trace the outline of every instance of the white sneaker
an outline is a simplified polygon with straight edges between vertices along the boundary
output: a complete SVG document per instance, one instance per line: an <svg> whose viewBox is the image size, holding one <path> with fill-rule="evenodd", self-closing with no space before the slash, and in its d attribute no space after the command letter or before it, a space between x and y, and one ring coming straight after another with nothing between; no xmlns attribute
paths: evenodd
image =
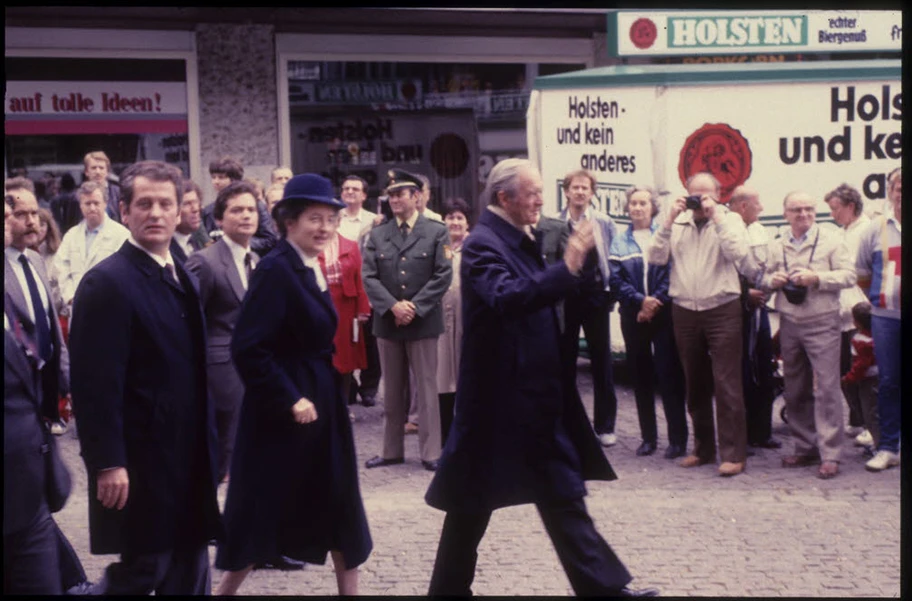
<svg viewBox="0 0 912 601"><path fill-rule="evenodd" d="M855 446L872 446L874 441L872 436L869 430L865 429L859 434L855 438Z"/></svg>
<svg viewBox="0 0 912 601"><path fill-rule="evenodd" d="M50 432L54 435L60 436L67 432L67 426L64 422L60 421L56 421L51 424L50 428Z"/></svg>
<svg viewBox="0 0 912 601"><path fill-rule="evenodd" d="M606 447L613 446L617 444L617 436L613 433L604 433L599 435L599 439L602 445Z"/></svg>
<svg viewBox="0 0 912 601"><path fill-rule="evenodd" d="M874 457L865 464L865 468L869 471L882 471L888 468L900 465L900 459L899 454L884 450L881 450L876 453Z"/></svg>

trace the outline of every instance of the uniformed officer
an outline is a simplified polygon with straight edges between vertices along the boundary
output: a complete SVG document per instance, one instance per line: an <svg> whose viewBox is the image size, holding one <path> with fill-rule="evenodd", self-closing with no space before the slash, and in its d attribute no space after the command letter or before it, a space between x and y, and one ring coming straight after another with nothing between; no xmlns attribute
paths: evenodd
<svg viewBox="0 0 912 601"><path fill-rule="evenodd" d="M365 462L368 468L404 463L404 424L409 401L409 367L414 372L417 391L418 416L421 427L418 434L421 463L426 470L435 471L441 451L441 432L436 380L437 364L437 338L445 330L440 302L452 280L452 265L446 254L448 239L446 225L422 217L416 209L422 183L417 175L393 168L388 174L389 179L386 191L394 218L372 229L365 244L362 275L365 288L374 312L373 333L377 338L384 383L384 437L382 453Z"/></svg>

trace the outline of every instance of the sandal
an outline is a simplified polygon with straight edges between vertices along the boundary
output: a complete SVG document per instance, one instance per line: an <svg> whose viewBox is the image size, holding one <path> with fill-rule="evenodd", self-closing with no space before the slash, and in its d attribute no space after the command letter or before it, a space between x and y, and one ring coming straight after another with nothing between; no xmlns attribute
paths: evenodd
<svg viewBox="0 0 912 601"><path fill-rule="evenodd" d="M830 479L834 477L838 474L839 470L839 466L838 462L830 461L824 461L820 466L818 470L818 478L823 479Z"/></svg>

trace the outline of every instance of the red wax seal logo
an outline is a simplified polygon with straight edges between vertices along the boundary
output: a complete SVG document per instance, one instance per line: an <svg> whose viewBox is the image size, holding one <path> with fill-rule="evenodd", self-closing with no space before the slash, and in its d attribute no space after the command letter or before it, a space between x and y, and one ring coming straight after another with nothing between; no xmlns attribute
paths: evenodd
<svg viewBox="0 0 912 601"><path fill-rule="evenodd" d="M640 49L645 49L651 47L657 38L657 29L653 21L647 18L639 18L631 25L630 32L630 39L635 46Z"/></svg>
<svg viewBox="0 0 912 601"><path fill-rule="evenodd" d="M720 182L722 191L720 201L725 203L729 201L732 191L747 180L752 171L752 154L748 142L739 130L734 129L727 124L711 124L707 123L690 135L681 149L678 169L680 179L683 185L691 175L701 172L709 172Z"/></svg>

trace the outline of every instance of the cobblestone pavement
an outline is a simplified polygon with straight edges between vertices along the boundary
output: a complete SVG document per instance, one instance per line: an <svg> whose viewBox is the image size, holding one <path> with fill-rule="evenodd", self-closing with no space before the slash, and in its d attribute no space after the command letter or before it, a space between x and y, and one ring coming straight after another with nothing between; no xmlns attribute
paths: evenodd
<svg viewBox="0 0 912 601"><path fill-rule="evenodd" d="M900 468L872 474L865 471L860 451L847 443L839 477L824 482L815 477L815 468L781 469L780 458L789 451L788 426L778 417L782 399L777 399L773 435L786 444L781 450L758 450L742 475L728 479L717 476L713 464L686 470L663 458L665 440L660 440L658 453L648 458L634 456L640 441L634 399L629 387L618 385L617 446L605 450L620 478L614 482L589 482L586 503L599 530L636 578L631 586L657 586L667 596L900 597ZM419 465L416 436L407 436L405 465L365 470L362 463L381 449L382 402L372 408L353 406L361 488L375 547L360 573L360 593L370 595L426 595L444 514L427 506L422 499L432 476ZM497 510L480 547L474 593L481 595L566 595L573 594L533 505ZM93 556L88 553L86 476L73 428L60 439L62 453L74 476L74 493L56 518L81 557L90 579L96 582L115 556ZM244 584L241 593L268 595L334 595L337 591L330 561L298 572L254 571ZM591 416L592 394L587 361L580 360L580 389ZM222 575L213 571L213 588ZM219 498L224 502L225 489L222 485Z"/></svg>

